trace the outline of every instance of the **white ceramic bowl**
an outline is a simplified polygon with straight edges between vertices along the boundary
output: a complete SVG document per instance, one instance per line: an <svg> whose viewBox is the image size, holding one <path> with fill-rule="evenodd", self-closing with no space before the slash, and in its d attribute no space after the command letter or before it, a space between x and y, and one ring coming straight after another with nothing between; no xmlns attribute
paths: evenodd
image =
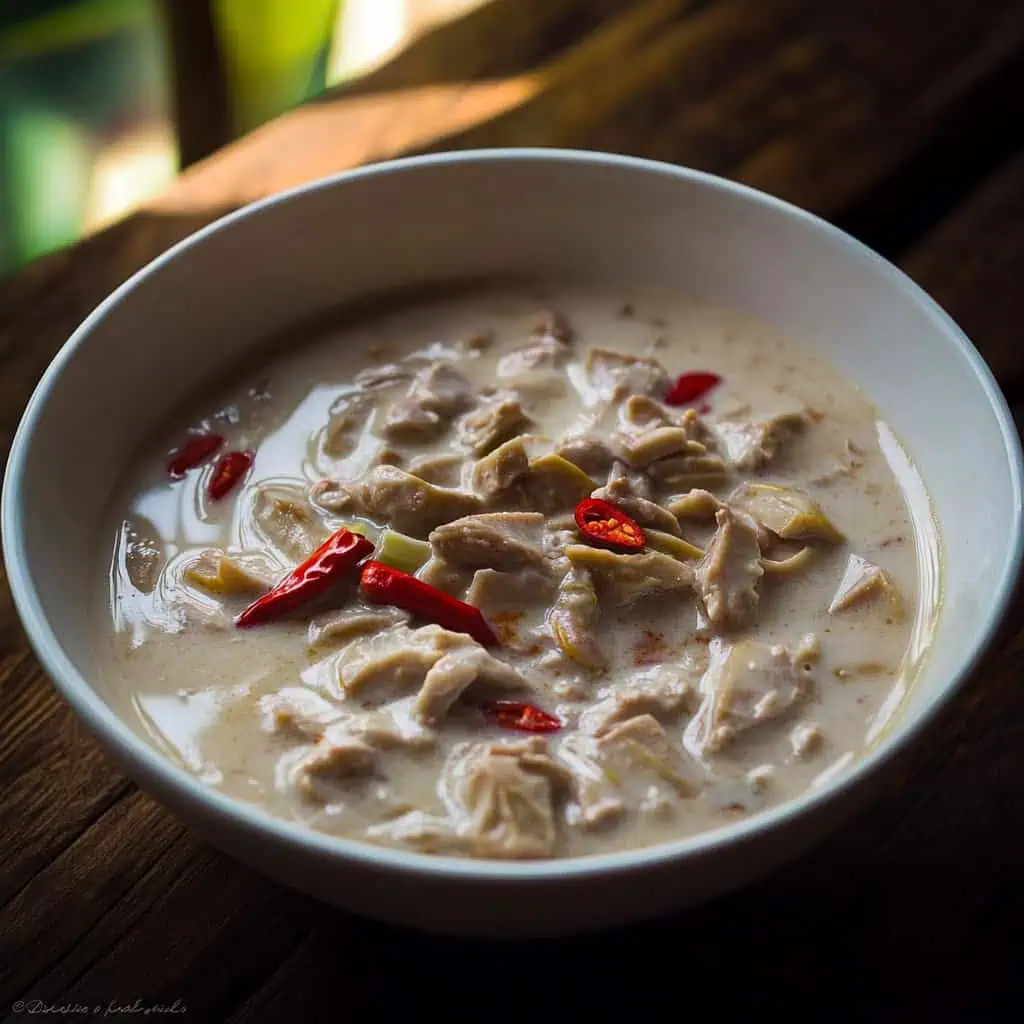
<svg viewBox="0 0 1024 1024"><path fill-rule="evenodd" d="M1011 417L985 364L955 324L900 271L837 229L793 207L746 188L695 171L615 156L542 149L458 153L393 162L339 175L246 208L193 235L136 275L101 305L71 338L39 384L14 440L3 495L4 554L16 604L37 654L60 691L121 769L210 841L284 883L363 914L431 929L501 935L550 934L621 923L700 901L743 883L801 851L843 820L890 773L897 755L951 697L988 644L1009 600L1021 558L1021 453ZM413 282L492 272L525 272L555 277L584 276L625 295L633 284L677 289L760 317L830 358L872 398L911 452L933 498L945 544L944 603L930 656L895 728L875 751L839 778L801 798L714 832L652 848L566 861L523 863L473 862L387 850L309 832L223 796L175 767L124 725L97 693L86 616L93 595L98 519L119 475L141 441L205 380L232 365L253 342L342 300Z"/></svg>

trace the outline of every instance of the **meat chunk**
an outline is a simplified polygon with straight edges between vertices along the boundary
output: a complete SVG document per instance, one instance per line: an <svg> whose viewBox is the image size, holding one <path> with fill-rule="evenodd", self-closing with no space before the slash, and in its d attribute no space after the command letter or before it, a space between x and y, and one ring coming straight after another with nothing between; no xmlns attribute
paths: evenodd
<svg viewBox="0 0 1024 1024"><path fill-rule="evenodd" d="M838 587L828 609L830 614L837 614L873 601L881 600L885 602L889 615L895 618L901 618L903 602L898 590L885 572L876 565L855 554L851 554Z"/></svg>
<svg viewBox="0 0 1024 1024"><path fill-rule="evenodd" d="M377 766L377 750L363 737L345 727L325 734L301 759L291 766L289 781L305 798L325 800L329 799L328 791L323 788L323 784L371 775Z"/></svg>
<svg viewBox="0 0 1024 1024"><path fill-rule="evenodd" d="M501 357L497 363L496 374L499 379L512 381L528 377L538 371L550 371L560 369L571 354L570 345L554 337L547 336L535 338L526 345Z"/></svg>
<svg viewBox="0 0 1024 1024"><path fill-rule="evenodd" d="M410 716L408 699L371 712L352 712L303 687L289 687L261 699L260 704L265 729L312 745L289 763L287 774L290 783L306 798L330 799L330 784L371 774L375 771L379 751L399 749L415 751L434 745L436 736Z"/></svg>
<svg viewBox="0 0 1024 1024"><path fill-rule="evenodd" d="M585 569L573 567L563 577L556 600L547 617L547 626L562 652L572 661L592 670L601 670L606 667L607 661L597 641L598 600L591 574Z"/></svg>
<svg viewBox="0 0 1024 1024"><path fill-rule="evenodd" d="M327 700L313 690L298 686L286 688L261 698L259 705L263 720L263 727L266 731L289 734L302 739L319 740L327 726L345 715L340 706Z"/></svg>
<svg viewBox="0 0 1024 1024"><path fill-rule="evenodd" d="M696 568L697 587L708 618L715 626L736 627L746 624L755 613L759 599L758 586L763 570L756 526L744 516L724 507L716 513L717 530Z"/></svg>
<svg viewBox="0 0 1024 1024"><path fill-rule="evenodd" d="M737 488L727 499L730 506L743 512L772 533L785 540L818 540L833 544L841 543L844 537L831 523L817 504L807 495L797 489L762 483L746 483Z"/></svg>
<svg viewBox="0 0 1024 1024"><path fill-rule="evenodd" d="M589 354L586 365L587 378L591 387L600 398L611 401L618 401L635 394L662 396L668 388L669 379L663 367L656 360L640 357L633 357L609 350L594 348Z"/></svg>
<svg viewBox="0 0 1024 1024"><path fill-rule="evenodd" d="M392 363L369 367L358 372L354 379L354 383L359 390L363 392L369 391L376 393L394 388L411 380L414 373L414 368L409 361L403 364Z"/></svg>
<svg viewBox="0 0 1024 1024"><path fill-rule="evenodd" d="M468 381L451 363L444 361L436 361L419 371L413 381L409 396L443 417L452 417L468 406L472 400L472 389Z"/></svg>
<svg viewBox="0 0 1024 1024"><path fill-rule="evenodd" d="M527 607L535 604L539 594L553 587L552 578L548 575L543 576L530 572L504 572L487 569L475 571L465 599L468 603L480 609L487 616L493 612L506 610L513 606Z"/></svg>
<svg viewBox="0 0 1024 1024"><path fill-rule="evenodd" d="M166 561L165 546L155 525L143 517L137 515L124 520L120 528L121 532L120 546L123 553L124 569L131 585L144 594L151 594L156 588Z"/></svg>
<svg viewBox="0 0 1024 1024"><path fill-rule="evenodd" d="M472 486L474 490L488 506L502 505L529 471L529 456L523 439L514 439L507 442L477 462L472 473Z"/></svg>
<svg viewBox="0 0 1024 1024"><path fill-rule="evenodd" d="M543 338L552 338L566 344L571 344L574 338L574 332L566 316L558 310L545 310L538 318L532 332L534 337Z"/></svg>
<svg viewBox="0 0 1024 1024"><path fill-rule="evenodd" d="M628 431L644 431L653 428L665 427L672 425L672 419L664 406L647 395L631 395L620 406L619 417L623 427Z"/></svg>
<svg viewBox="0 0 1024 1024"><path fill-rule="evenodd" d="M306 798L325 802L335 798L337 785L377 774L381 752L398 751L413 754L436 745L436 734L421 724L409 711L409 700L367 712L345 713L328 723L312 747L289 766L288 778L297 791Z"/></svg>
<svg viewBox="0 0 1024 1024"><path fill-rule="evenodd" d="M553 371L561 368L572 353L572 332L563 316L557 313L547 313L539 319L533 330L528 344L500 358L495 371L499 379L513 379L529 377L539 371Z"/></svg>
<svg viewBox="0 0 1024 1024"><path fill-rule="evenodd" d="M668 717L685 710L691 710L697 700L697 685L701 676L700 668L691 658L683 662L657 665L636 675L625 685L609 686L602 697L580 717L579 731L600 737L612 727L632 718L647 715L657 718Z"/></svg>
<svg viewBox="0 0 1024 1024"><path fill-rule="evenodd" d="M331 406L330 417L324 432L323 449L327 455L337 458L341 458L351 454L375 407L374 396L364 391L355 391L339 397Z"/></svg>
<svg viewBox="0 0 1024 1024"><path fill-rule="evenodd" d="M662 487L698 487L702 485L717 486L726 477L728 469L721 455L710 451L702 453L692 448L691 451L665 457L657 460L646 467L646 471L650 478Z"/></svg>
<svg viewBox="0 0 1024 1024"><path fill-rule="evenodd" d="M701 683L702 703L685 732L686 744L701 756L720 752L735 741L744 732L764 722L781 716L806 696L810 685L810 677L783 645L772 646L752 641L743 641L733 645L717 645L712 652L710 665Z"/></svg>
<svg viewBox="0 0 1024 1024"><path fill-rule="evenodd" d="M606 485L593 491L592 496L611 503L619 507L643 527L650 527L671 534L680 535L681 531L677 518L667 509L652 500L649 484L642 475L630 472L622 463L615 463L610 473Z"/></svg>
<svg viewBox="0 0 1024 1024"><path fill-rule="evenodd" d="M530 511L473 515L456 520L434 529L428 537L435 553L451 564L474 569L491 568L501 571L529 568L540 569L544 567L543 549L544 515Z"/></svg>
<svg viewBox="0 0 1024 1024"><path fill-rule="evenodd" d="M421 684L427 673L439 659L449 652L475 646L475 642L465 634L451 632L433 624L416 629L399 627L353 642L340 654L337 664L339 682L346 695L362 697L368 691L379 690L400 695Z"/></svg>
<svg viewBox="0 0 1024 1024"><path fill-rule="evenodd" d="M845 443L843 452L838 456L829 469L817 476L810 479L809 483L816 486L828 486L845 477L852 477L863 466L865 451L856 444L853 440L848 438Z"/></svg>
<svg viewBox="0 0 1024 1024"><path fill-rule="evenodd" d="M617 452L624 462L633 469L642 470L648 468L653 463L673 456L704 455L708 452L705 446L689 437L686 429L679 426L660 426L638 433L620 433L617 438Z"/></svg>
<svg viewBox="0 0 1024 1024"><path fill-rule="evenodd" d="M825 742L825 733L819 724L815 722L805 722L793 727L789 737L793 755L801 760L811 758L821 751Z"/></svg>
<svg viewBox="0 0 1024 1024"><path fill-rule="evenodd" d="M554 453L550 453L531 460L527 474L520 484L523 494L522 500L526 507L539 510L548 515L573 509L575 505L593 490L595 481L576 466Z"/></svg>
<svg viewBox="0 0 1024 1024"><path fill-rule="evenodd" d="M305 560L328 537L328 530L316 513L300 488L287 485L268 485L258 489L251 510L250 524L254 533L288 565L295 565Z"/></svg>
<svg viewBox="0 0 1024 1024"><path fill-rule="evenodd" d="M675 516L681 519L691 519L698 522L714 522L717 513L725 504L709 491L695 488L684 494L669 501L668 510Z"/></svg>
<svg viewBox="0 0 1024 1024"><path fill-rule="evenodd" d="M497 377L503 380L518 381L539 371L549 371L561 368L570 353L569 346L552 339L543 339L531 343L500 358L497 363L496 372Z"/></svg>
<svg viewBox="0 0 1024 1024"><path fill-rule="evenodd" d="M439 487L456 488L460 486L464 461L461 457L454 455L426 455L417 457L409 463L408 470L411 474L429 483Z"/></svg>
<svg viewBox="0 0 1024 1024"><path fill-rule="evenodd" d="M441 360L431 363L417 373L406 395L390 408L381 427L382 435L392 441L421 442L436 438L444 431L454 417L469 407L472 402L472 392L468 381L451 363Z"/></svg>
<svg viewBox="0 0 1024 1024"><path fill-rule="evenodd" d="M472 480L474 489L491 508L524 509L552 514L569 510L593 489L594 481L573 464L551 452L530 460L523 439L519 438L508 442L478 462L474 468Z"/></svg>
<svg viewBox="0 0 1024 1024"><path fill-rule="evenodd" d="M800 433L809 422L803 413L786 413L765 419L752 421L722 421L716 424L715 430L720 440L728 461L735 469L751 472L764 468L774 460L783 444Z"/></svg>
<svg viewBox="0 0 1024 1024"><path fill-rule="evenodd" d="M530 689L529 683L518 670L492 656L481 646L461 648L444 655L429 669L413 706L413 716L424 724L433 724L444 718L458 699L474 684L480 684L481 688L500 691L525 691Z"/></svg>
<svg viewBox="0 0 1024 1024"><path fill-rule="evenodd" d="M574 465L590 476L600 478L604 476L611 470L615 457L607 444L598 438L586 433L563 437L555 447L553 452Z"/></svg>
<svg viewBox="0 0 1024 1024"><path fill-rule="evenodd" d="M370 840L411 847L423 853L464 853L465 849L449 819L414 808L394 818L369 827L366 831L366 836Z"/></svg>
<svg viewBox="0 0 1024 1024"><path fill-rule="evenodd" d="M321 648L342 644L356 637L384 631L393 626L407 623L410 617L407 613L395 608L384 606L365 607L355 606L318 615L310 620L307 637L308 643L312 648Z"/></svg>
<svg viewBox="0 0 1024 1024"><path fill-rule="evenodd" d="M392 466L378 466L364 480L354 483L342 483L335 481L322 481L313 488L314 500L323 507L335 513L366 516L387 524L399 531L422 538L432 529L451 520L480 511L482 502L474 495L460 490L436 487L409 473Z"/></svg>
<svg viewBox="0 0 1024 1024"><path fill-rule="evenodd" d="M460 599L471 581L471 570L463 566L457 566L450 563L445 559L437 555L433 555L415 574L418 579L427 584Z"/></svg>
<svg viewBox="0 0 1024 1024"><path fill-rule="evenodd" d="M588 570L603 577L614 600L621 605L629 604L644 596L693 587L694 579L692 567L660 552L650 550L639 554L621 554L580 544L567 546L565 553L574 567Z"/></svg>
<svg viewBox="0 0 1024 1024"><path fill-rule="evenodd" d="M680 747L672 742L659 722L650 715L638 715L610 728L600 737L579 733L566 738L559 747L558 756L572 772L571 804L566 810L569 823L585 829L600 828L620 818L630 810L644 814L664 814L681 800L697 796L700 786L700 772Z"/></svg>
<svg viewBox="0 0 1024 1024"><path fill-rule="evenodd" d="M403 693L414 687L420 688L411 708L412 717L421 722L430 722L442 717L459 697L472 685L501 691L530 689L528 682L515 669L494 657L468 636L430 625L413 630L400 626L372 637L353 642L338 658L337 667L340 684L347 696L356 696L365 699L368 691L383 691L388 694Z"/></svg>
<svg viewBox="0 0 1024 1024"><path fill-rule="evenodd" d="M476 457L485 455L510 438L524 431L532 422L522 407L518 396L511 392L499 393L480 403L477 408L465 414L457 424L458 441Z"/></svg>
<svg viewBox="0 0 1024 1024"><path fill-rule="evenodd" d="M551 758L543 741L537 737L517 743L463 743L454 748L441 776L440 791L456 832L472 855L499 859L526 859L550 856L554 851L557 835L555 800L568 783L568 772Z"/></svg>

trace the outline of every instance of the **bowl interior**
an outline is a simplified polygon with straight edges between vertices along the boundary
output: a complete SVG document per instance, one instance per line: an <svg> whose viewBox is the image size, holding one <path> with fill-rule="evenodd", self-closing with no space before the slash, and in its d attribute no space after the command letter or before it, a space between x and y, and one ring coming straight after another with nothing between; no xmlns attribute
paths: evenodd
<svg viewBox="0 0 1024 1024"><path fill-rule="evenodd" d="M992 378L949 320L893 267L821 222L763 196L698 174L616 158L522 151L401 162L313 186L230 218L172 251L102 305L66 348L38 391L16 443L5 494L5 544L12 584L34 641L68 693L76 687L70 666L95 685L87 616L95 588L97 525L116 482L139 444L208 379L233 365L253 343L341 301L412 283L484 274L524 273L554 278L585 278L626 296L632 285L673 289L759 317L830 359L868 394L904 442L930 492L944 539L944 601L933 649L891 735L900 736L936 702L977 653L1006 597L1019 555L1020 475L1016 438Z"/></svg>

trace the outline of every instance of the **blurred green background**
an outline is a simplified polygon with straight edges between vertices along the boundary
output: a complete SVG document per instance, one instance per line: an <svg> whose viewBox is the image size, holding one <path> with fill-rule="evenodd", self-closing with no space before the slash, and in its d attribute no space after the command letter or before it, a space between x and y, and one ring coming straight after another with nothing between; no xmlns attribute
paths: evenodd
<svg viewBox="0 0 1024 1024"><path fill-rule="evenodd" d="M0 276L111 221L166 185L177 170L290 107L372 64L429 22L467 9L481 0L0 0Z"/></svg>

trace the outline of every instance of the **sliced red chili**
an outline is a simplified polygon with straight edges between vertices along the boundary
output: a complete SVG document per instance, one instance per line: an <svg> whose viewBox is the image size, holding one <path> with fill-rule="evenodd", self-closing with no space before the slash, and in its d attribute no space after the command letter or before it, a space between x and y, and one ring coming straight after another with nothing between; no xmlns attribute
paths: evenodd
<svg viewBox="0 0 1024 1024"><path fill-rule="evenodd" d="M243 628L275 621L294 611L313 598L323 593L341 580L355 578L358 564L373 553L373 544L367 539L344 528L337 531L301 564L285 576L267 593L248 606L236 619L236 626Z"/></svg>
<svg viewBox="0 0 1024 1024"><path fill-rule="evenodd" d="M646 545L646 538L642 529L636 521L620 509L607 501L595 498L586 498L578 504L575 511L575 521L581 532L591 541L600 546L632 552L641 550Z"/></svg>
<svg viewBox="0 0 1024 1024"><path fill-rule="evenodd" d="M537 733L555 732L563 727L562 721L557 717L532 704L521 702L500 700L482 704L481 709L484 714L493 724L509 729L526 732Z"/></svg>
<svg viewBox="0 0 1024 1024"><path fill-rule="evenodd" d="M681 374L677 379L664 398L665 403L672 406L686 405L696 401L704 396L721 383L722 379L719 375L711 372L698 371Z"/></svg>
<svg viewBox="0 0 1024 1024"><path fill-rule="evenodd" d="M374 603L387 604L403 609L418 617L437 624L451 631L465 633L485 646L497 646L499 641L479 609L456 598L408 574L377 561L368 561L362 569L360 586L367 599Z"/></svg>
<svg viewBox="0 0 1024 1024"><path fill-rule="evenodd" d="M249 470L253 462L253 453L248 451L231 451L220 456L215 465L208 487L208 494L212 501L218 501L225 497L241 480Z"/></svg>
<svg viewBox="0 0 1024 1024"><path fill-rule="evenodd" d="M220 435L213 432L193 437L173 453L167 467L169 475L174 479L180 479L186 475L188 471L194 468L203 462L224 444L224 438Z"/></svg>

